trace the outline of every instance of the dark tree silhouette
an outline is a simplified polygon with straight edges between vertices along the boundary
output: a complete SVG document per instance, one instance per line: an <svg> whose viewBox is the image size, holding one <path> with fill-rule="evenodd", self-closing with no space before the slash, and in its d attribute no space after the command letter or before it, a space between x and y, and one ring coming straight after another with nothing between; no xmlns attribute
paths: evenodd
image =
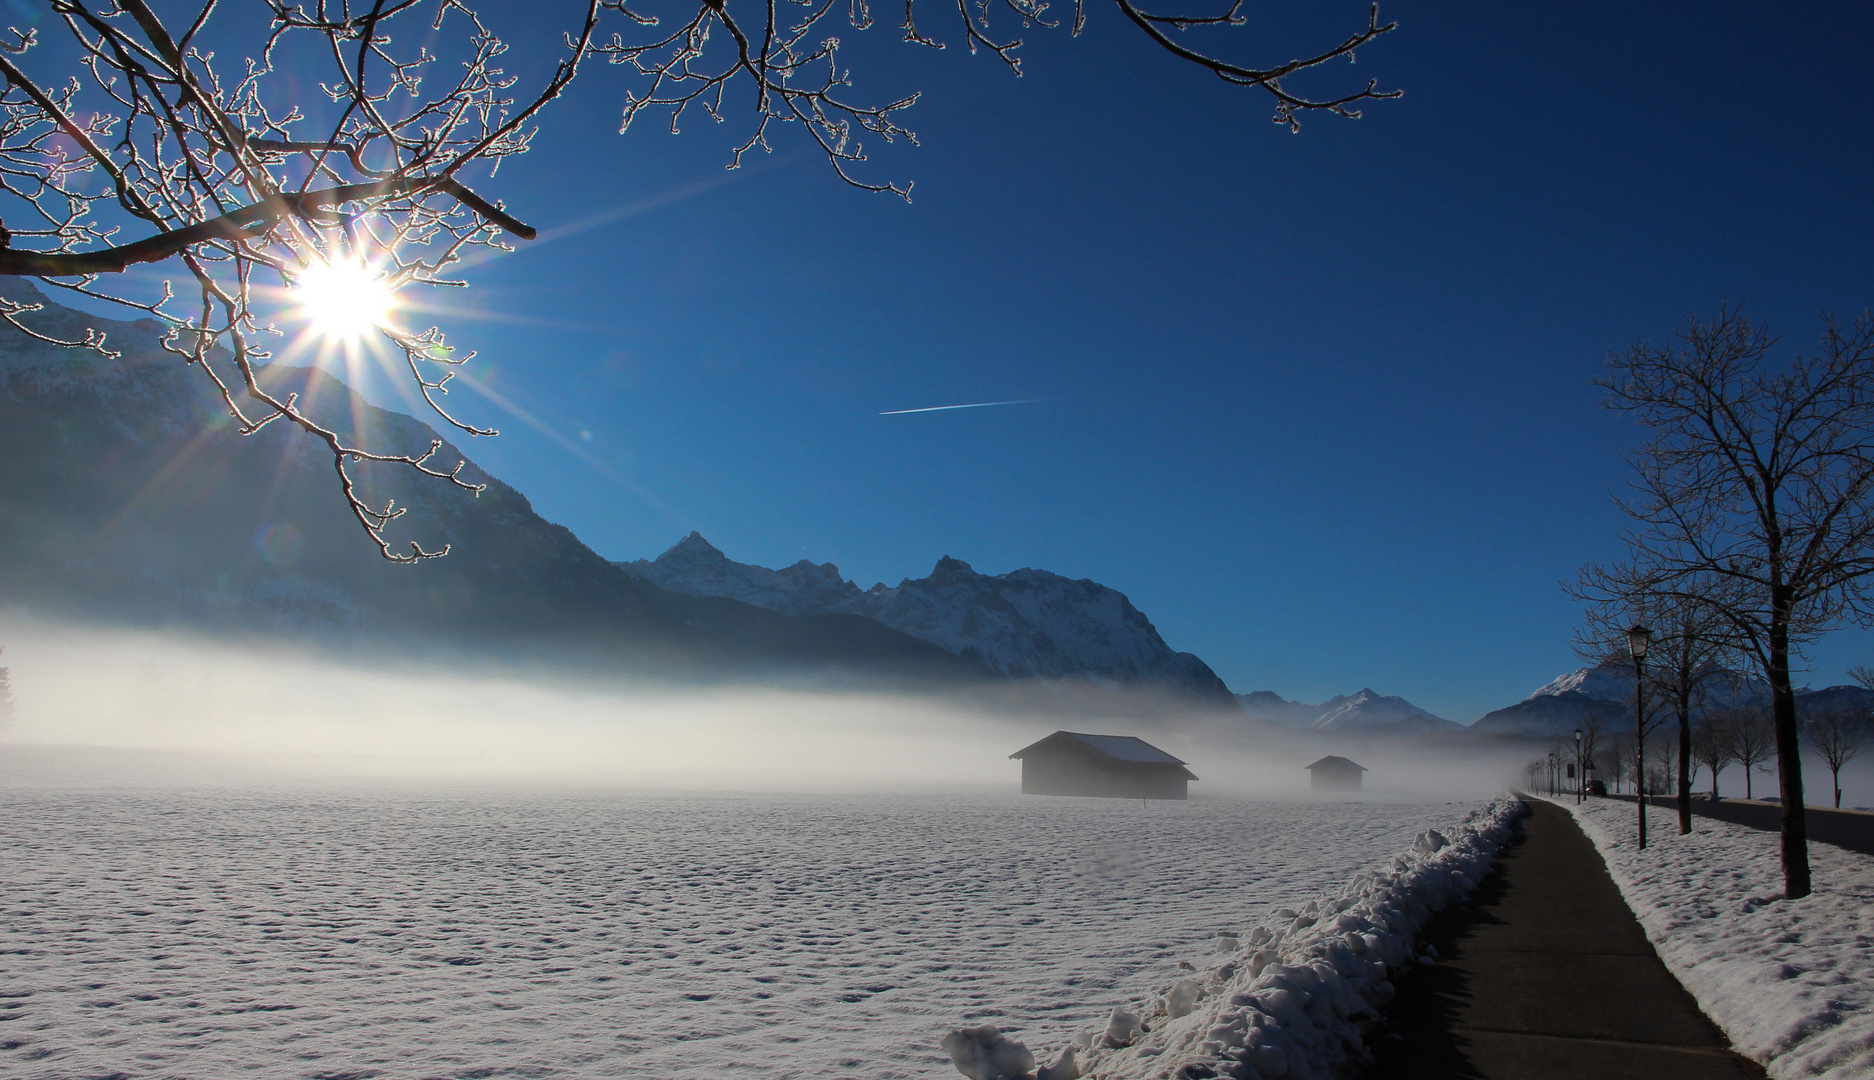
<svg viewBox="0 0 1874 1080"><path fill-rule="evenodd" d="M1804 734L1811 747L1830 769L1833 793L1833 806L1839 810L1842 802L1840 775L1841 769L1866 751L1871 731L1868 717L1863 711L1837 707L1824 710L1804 718ZM1874 689L1874 668L1857 666L1848 668L1849 675L1864 688Z"/></svg>
<svg viewBox="0 0 1874 1080"><path fill-rule="evenodd" d="M1707 710L1696 722L1692 735L1692 753L1697 765L1710 771L1712 786L1713 801L1720 799L1720 775L1725 766L1736 760L1732 749L1731 720L1730 714L1723 710Z"/></svg>
<svg viewBox="0 0 1874 1080"><path fill-rule="evenodd" d="M13 691L10 667L0 665L0 730L11 724L16 712L16 699ZM0 657L4 654L4 647L0 647Z"/></svg>
<svg viewBox="0 0 1874 1080"><path fill-rule="evenodd" d="M1773 339L1729 305L1711 320L1692 320L1669 348L1640 343L1609 358L1606 404L1639 420L1651 437L1631 458L1636 471L1635 493L1621 503L1635 522L1627 537L1634 565L1657 596L1714 603L1734 630L1739 649L1770 685L1782 809L1781 856L1787 897L1799 898L1811 892L1797 712L1790 670L1792 653L1807 638L1847 619L1866 624L1874 613L1868 589L1874 570L1874 317L1864 316L1849 327L1828 318L1818 348L1779 364L1772 360Z"/></svg>
<svg viewBox="0 0 1874 1080"><path fill-rule="evenodd" d="M1606 759L1606 771L1613 777L1615 793L1619 794L1625 781L1632 754L1632 736L1625 734L1615 734L1607 738Z"/></svg>
<svg viewBox="0 0 1874 1080"><path fill-rule="evenodd" d="M1746 799L1754 799L1753 775L1757 766L1775 758L1775 737L1770 717L1763 709L1754 707L1738 707L1722 711L1723 732L1726 737L1726 747L1731 757L1743 767L1747 786Z"/></svg>
<svg viewBox="0 0 1874 1080"><path fill-rule="evenodd" d="M1572 596L1587 602L1587 628L1577 647L1584 657L1608 657L1625 641L1625 626L1637 621L1650 627L1654 633L1647 657L1648 693L1661 701L1665 712L1676 719L1677 747L1677 805L1680 836L1692 830L1693 716L1703 711L1711 691L1729 675L1722 665L1736 653L1737 640L1718 602L1730 583L1719 579L1686 580L1681 591L1670 595L1654 594L1645 571L1632 562L1609 565L1591 563L1583 567L1575 582L1564 587Z"/></svg>

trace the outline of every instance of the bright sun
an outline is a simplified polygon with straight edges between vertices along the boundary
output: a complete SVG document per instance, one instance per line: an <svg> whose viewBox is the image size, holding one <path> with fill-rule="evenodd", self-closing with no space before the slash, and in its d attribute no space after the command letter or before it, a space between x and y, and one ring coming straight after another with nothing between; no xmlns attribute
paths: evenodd
<svg viewBox="0 0 1874 1080"><path fill-rule="evenodd" d="M382 277L370 267L355 261L316 261L298 272L298 283L293 291L301 316L307 319L315 330L332 339L355 341L377 328L386 325L396 304L395 294Z"/></svg>

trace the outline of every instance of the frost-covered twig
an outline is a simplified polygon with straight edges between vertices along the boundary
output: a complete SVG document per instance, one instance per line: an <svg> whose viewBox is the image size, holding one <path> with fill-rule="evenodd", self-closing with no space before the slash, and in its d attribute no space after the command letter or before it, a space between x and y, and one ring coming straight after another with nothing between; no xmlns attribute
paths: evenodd
<svg viewBox="0 0 1874 1080"><path fill-rule="evenodd" d="M739 106L746 122L729 167L792 124L849 184L909 197L910 183L864 178L865 139L916 142L899 115L918 100L915 92L858 99L831 28L841 12L854 31L873 24L865 0L657 0L574 0L562 8L562 44L531 78L508 70L510 46L465 0L274 0L242 6L203 0L157 7L148 0L39 0L34 30L0 33L0 272L130 307L168 323L167 349L208 375L243 434L282 420L325 444L350 511L387 559L411 562L444 554L445 548L394 550L384 531L402 511L366 500L347 470L360 460L389 463L474 491L429 454L387 454L351 442L263 386L254 369L270 360L264 339L279 332L255 306L335 266L370 269L387 288L461 284L447 277L471 255L536 235L486 188L503 160L531 150L542 110L561 96L595 53L639 76L624 102L623 127L645 110L667 115L671 129L698 112L718 122ZM1293 128L1301 112L1356 117L1360 101L1398 96L1360 78L1328 93L1304 93L1297 85L1391 31L1374 6L1350 34L1281 63L1229 61L1186 37L1244 26L1240 0L1168 0L1164 9L1117 0L1123 13L1160 49L1273 99L1276 120ZM441 328L387 328L369 341L402 363L440 419L468 435L490 435L441 407L449 372L467 358L446 345ZM988 49L1019 75L1015 30L1054 25L1045 0L999 0L1008 18L992 32L990 0L957 0L955 29L970 51ZM0 304L0 319L39 340L112 354L99 334L51 337L28 304ZM157 265L177 274L139 294L126 269ZM903 28L908 41L943 48L917 28L907 0ZM593 188L609 181L577 161L565 170ZM224 379L206 362L213 356L235 369ZM1084 24L1083 0L1075 0L1074 34Z"/></svg>

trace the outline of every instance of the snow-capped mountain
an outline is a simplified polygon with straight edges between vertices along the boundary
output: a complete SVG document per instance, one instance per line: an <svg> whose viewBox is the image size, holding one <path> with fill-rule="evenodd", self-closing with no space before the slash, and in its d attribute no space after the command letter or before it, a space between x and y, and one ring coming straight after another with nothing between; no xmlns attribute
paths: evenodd
<svg viewBox="0 0 1874 1080"><path fill-rule="evenodd" d="M1386 733L1460 731L1461 726L1416 707L1399 696L1382 696L1367 687L1352 695L1338 696L1322 704L1320 716L1308 726L1316 730L1337 732Z"/></svg>
<svg viewBox="0 0 1874 1080"><path fill-rule="evenodd" d="M1634 672L1631 664L1619 664L1610 661L1589 667L1583 667L1559 677L1530 694L1526 700L1544 697L1560 697L1571 694L1579 694L1591 699L1605 701L1632 701L1635 688Z"/></svg>
<svg viewBox="0 0 1874 1080"><path fill-rule="evenodd" d="M1382 696L1368 687L1353 694L1334 697L1319 705L1287 700L1270 691L1258 691L1234 696L1240 707L1255 718L1284 726L1332 732L1371 734L1380 733L1394 734L1460 731L1461 726L1430 713L1397 696Z"/></svg>
<svg viewBox="0 0 1874 1080"><path fill-rule="evenodd" d="M1227 687L1199 657L1170 649L1146 616L1120 592L1095 582L1026 568L999 575L982 575L960 559L942 557L929 576L863 590L840 576L837 566L803 561L778 570L734 562L694 531L658 558L616 565L668 591L687 595L726 597L791 615L843 613L863 616L962 656L976 658L992 670L1015 676L1082 677L1159 685L1200 696L1230 699Z"/></svg>
<svg viewBox="0 0 1874 1080"><path fill-rule="evenodd" d="M843 578L833 563L814 564L804 559L786 568L774 569L734 562L697 532L693 531L656 559L616 564L626 571L672 592L696 596L726 597L790 615L804 615L851 610L850 606L864 594L857 585Z"/></svg>
<svg viewBox="0 0 1874 1080"><path fill-rule="evenodd" d="M1517 704L1490 712L1473 724L1470 731L1478 735L1545 738L1564 735L1590 722L1607 731L1631 726L1635 691L1633 666L1610 660L1597 665L1579 668L1543 685Z"/></svg>
<svg viewBox="0 0 1874 1080"><path fill-rule="evenodd" d="M1546 738L1566 735L1589 720L1597 721L1602 730L1631 729L1636 707L1635 673L1631 663L1616 658L1570 672L1539 688L1517 704L1488 713L1470 728L1476 734ZM1769 708L1769 684L1734 671L1713 667L1701 679L1702 704L1698 710L1735 707ZM1817 690L1797 688L1798 709L1855 708L1865 712L1874 707L1874 692L1857 686L1838 686Z"/></svg>
<svg viewBox="0 0 1874 1080"><path fill-rule="evenodd" d="M1600 701L1631 704L1635 696L1635 673L1630 661L1610 659L1590 667L1583 667L1560 677L1533 692L1526 701L1544 697L1566 697L1573 694ZM1713 666L1705 669L1700 677L1700 693L1708 707L1727 707L1767 700L1770 691L1767 683L1729 670Z"/></svg>

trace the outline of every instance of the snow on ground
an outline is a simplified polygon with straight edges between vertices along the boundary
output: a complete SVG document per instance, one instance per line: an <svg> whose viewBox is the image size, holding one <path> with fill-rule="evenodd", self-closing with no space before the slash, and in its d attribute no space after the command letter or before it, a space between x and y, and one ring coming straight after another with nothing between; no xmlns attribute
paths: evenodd
<svg viewBox="0 0 1874 1080"><path fill-rule="evenodd" d="M1370 1059L1363 1039L1394 993L1388 975L1413 962L1416 935L1433 913L1469 894L1489 870L1524 806L1509 796L1472 811L1447 831L1429 830L1385 866L1364 871L1328 895L1270 913L1272 917L1241 936L1219 936L1213 947L1218 957L1169 982L1157 998L1114 1011L1105 1026L1080 1032L1069 1049L1038 1070L1038 1080L1151 1080L1229 1077L1239 1080L1318 1080L1351 1076ZM1026 1047L990 1026L953 1030L943 1043L959 1071L973 1080L1007 1080L1038 1065Z"/></svg>
<svg viewBox="0 0 1874 1080"><path fill-rule="evenodd" d="M708 796L301 789L192 789L123 785L0 790L0 1075L25 1080L70 1076L379 1078L426 1077L955 1077L937 1042L951 1023L996 1024L1042 1049L1104 1024L1116 1005L1145 998L1178 977L1178 960L1213 966L1218 931L1243 932L1372 870L1381 877L1427 828L1450 829L1477 805L1282 804L1208 800L1174 803L1008 797Z"/></svg>
<svg viewBox="0 0 1874 1080"><path fill-rule="evenodd" d="M1861 1080L1874 1075L1874 860L1827 844L1810 844L1815 892L1799 901L1784 900L1777 834L1695 816L1691 835L1678 836L1675 810L1655 807L1649 811L1647 850L1636 849L1637 814L1633 804L1591 799L1581 807L1566 803L1602 852L1614 878L1665 962L1740 1052L1766 1065L1771 1078Z"/></svg>

